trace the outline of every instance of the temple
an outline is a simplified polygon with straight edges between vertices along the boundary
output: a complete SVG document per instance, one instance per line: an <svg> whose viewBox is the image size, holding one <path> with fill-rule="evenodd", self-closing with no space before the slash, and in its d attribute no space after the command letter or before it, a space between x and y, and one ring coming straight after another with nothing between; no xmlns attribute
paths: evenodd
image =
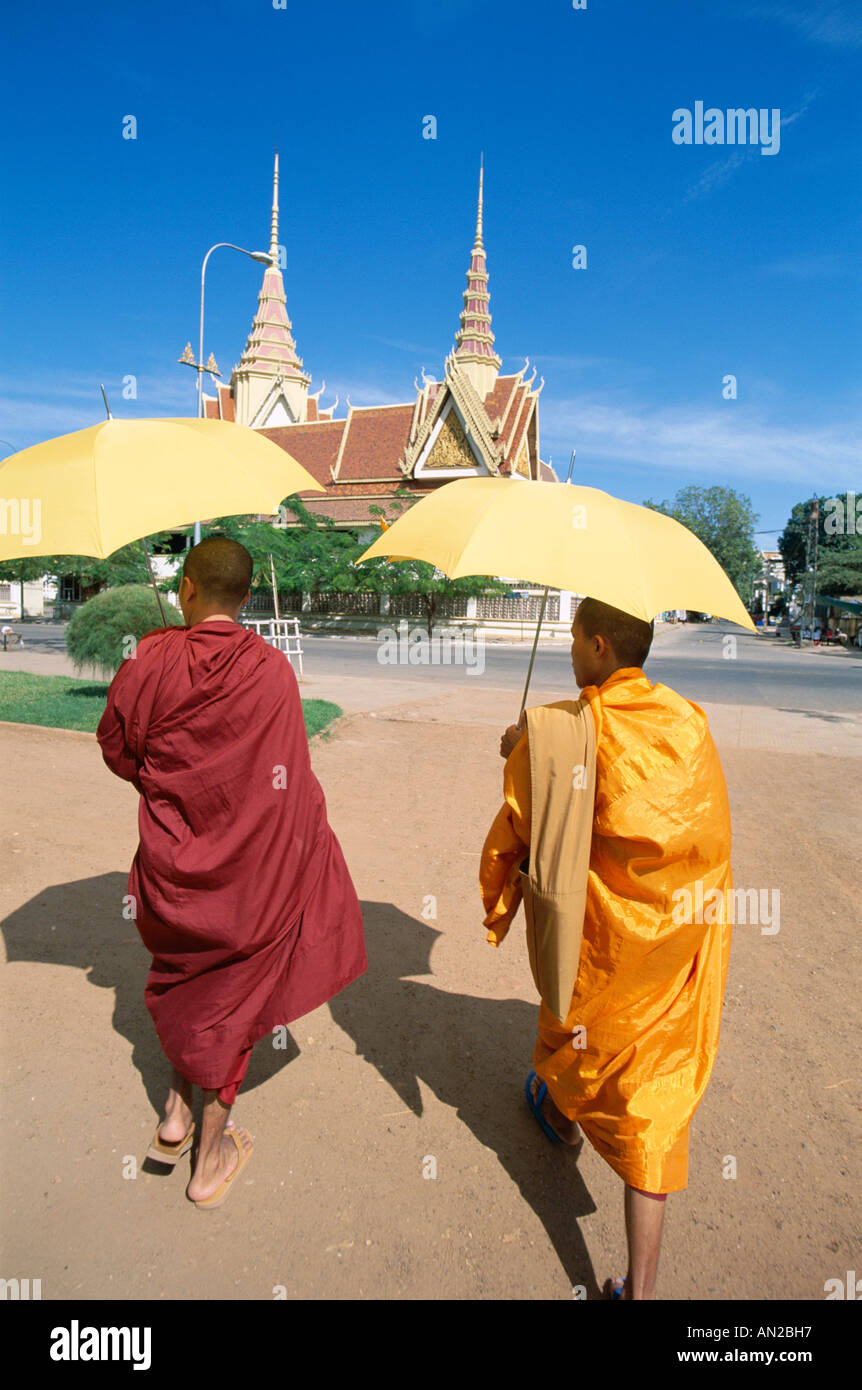
<svg viewBox="0 0 862 1390"><path fill-rule="evenodd" d="M249 337L228 385L218 384L216 396L204 395L204 415L254 427L292 454L327 490L302 496L310 511L330 517L343 528L374 519L368 506L387 507L400 487L419 498L443 482L460 477L487 476L556 480L550 466L539 459L539 401L543 381L534 387L536 371L527 379L529 360L515 375L503 375L492 332L483 222L483 167L480 171L475 235L466 278L459 328L439 382L422 374L422 386L414 380L414 397L402 404L364 407L348 403L346 416L335 418L338 401L324 410L319 402L326 385L310 393L311 376L302 367L288 314L278 243L278 157L276 153L269 249L275 263L266 269Z"/></svg>

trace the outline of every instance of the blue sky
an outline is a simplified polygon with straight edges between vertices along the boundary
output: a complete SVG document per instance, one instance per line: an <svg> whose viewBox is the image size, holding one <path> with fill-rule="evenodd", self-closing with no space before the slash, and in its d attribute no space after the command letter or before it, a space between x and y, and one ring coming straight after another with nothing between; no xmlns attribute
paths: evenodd
<svg viewBox="0 0 862 1390"><path fill-rule="evenodd" d="M862 14L857 4L816 0L710 3L591 0L579 11L567 0L374 0L374 4L247 0L75 7L52 1L7 12L2 117L0 455L103 419L99 383L104 380L114 415L193 415L194 372L175 363L189 338L197 348L200 260L216 240L268 249L273 147L281 151L281 226L288 308L311 384L356 405L410 399L418 370L439 377L456 332L473 232L479 152L485 156L485 234L496 345L507 372L530 362L543 377L540 448L562 474L577 447L574 479L635 501L668 498L682 485L726 483L750 495L764 531L783 525L791 505L812 493L862 488L859 458L860 304L860 128L858 101ZM226 379L240 356L255 308L262 268L231 251L218 251L208 263L205 353L213 352ZM672 113L704 107L781 110L780 147L674 144ZM125 375L137 377L138 400L121 398ZM587 246L587 269L572 268L574 245ZM722 381L736 376L738 399L723 400ZM137 120L137 140L122 139L123 117ZM437 139L422 139L426 115L437 117Z"/></svg>

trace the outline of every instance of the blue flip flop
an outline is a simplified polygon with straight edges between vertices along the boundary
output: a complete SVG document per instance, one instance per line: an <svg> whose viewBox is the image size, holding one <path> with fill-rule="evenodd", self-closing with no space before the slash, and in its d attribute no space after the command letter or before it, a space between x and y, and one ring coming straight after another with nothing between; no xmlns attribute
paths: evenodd
<svg viewBox="0 0 862 1390"><path fill-rule="evenodd" d="M615 1301L624 1299L623 1298L627 1280L623 1279L619 1288L615 1289L613 1279L611 1282L611 1299Z"/></svg>
<svg viewBox="0 0 862 1390"><path fill-rule="evenodd" d="M528 1104L534 1116L547 1136L556 1143L563 1143L561 1139L546 1121L541 1113L541 1106L547 1091L547 1084L542 1081L536 1099L531 1092L531 1082L537 1075L533 1069L528 1075L525 1087L525 1092Z"/></svg>

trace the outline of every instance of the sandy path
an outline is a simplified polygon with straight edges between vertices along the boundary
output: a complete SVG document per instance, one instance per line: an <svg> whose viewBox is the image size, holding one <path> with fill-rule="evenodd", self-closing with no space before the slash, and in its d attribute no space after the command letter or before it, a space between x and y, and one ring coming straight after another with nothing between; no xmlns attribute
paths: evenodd
<svg viewBox="0 0 862 1390"><path fill-rule="evenodd" d="M0 1228L4 1277L42 1278L43 1298L272 1298L275 1287L306 1298L568 1298L578 1283L594 1298L607 1275L625 1269L621 1182L587 1145L579 1163L544 1140L522 1101L537 1012L522 935L515 927L498 952L485 943L476 884L477 854L500 797L499 714L509 709L511 692L484 692L478 709L471 697L347 716L312 752L364 909L371 969L332 1004L294 1024L286 1052L259 1043L235 1114L256 1135L256 1151L238 1190L219 1213L199 1213L183 1197L188 1169L123 1176L146 1151L167 1075L142 995L148 957L119 909L136 837L136 794L107 773L93 736L0 725L0 751L6 784L18 790L3 806L2 918L9 963L2 972L4 1122L0 1143L4 1193ZM747 925L736 927L718 1063L692 1131L690 1188L669 1200L658 1293L664 1298L822 1298L825 1279L860 1268L857 1042L860 919L854 862L862 836L862 763L855 725L835 752L835 724L818 729L798 715L793 754L740 741L741 716L717 730L734 810L736 884L781 890L781 927L774 936ZM737 1158L737 1179L721 1176L728 1154Z"/></svg>

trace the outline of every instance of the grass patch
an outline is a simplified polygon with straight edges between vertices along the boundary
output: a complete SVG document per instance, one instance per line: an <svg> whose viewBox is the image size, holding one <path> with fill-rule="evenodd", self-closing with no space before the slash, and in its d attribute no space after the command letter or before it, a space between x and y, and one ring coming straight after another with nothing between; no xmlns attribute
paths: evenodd
<svg viewBox="0 0 862 1390"><path fill-rule="evenodd" d="M108 683L67 677L45 676L17 671L0 672L0 720L94 732L105 708Z"/></svg>
<svg viewBox="0 0 862 1390"><path fill-rule="evenodd" d="M62 676L45 676L18 671L0 672L0 720L58 728L95 732L104 710L109 683ZM320 732L343 713L339 706L327 701L314 699L302 701L306 731L309 738Z"/></svg>
<svg viewBox="0 0 862 1390"><path fill-rule="evenodd" d="M324 699L302 700L303 711L307 736L310 738L319 733L343 713L342 708Z"/></svg>

